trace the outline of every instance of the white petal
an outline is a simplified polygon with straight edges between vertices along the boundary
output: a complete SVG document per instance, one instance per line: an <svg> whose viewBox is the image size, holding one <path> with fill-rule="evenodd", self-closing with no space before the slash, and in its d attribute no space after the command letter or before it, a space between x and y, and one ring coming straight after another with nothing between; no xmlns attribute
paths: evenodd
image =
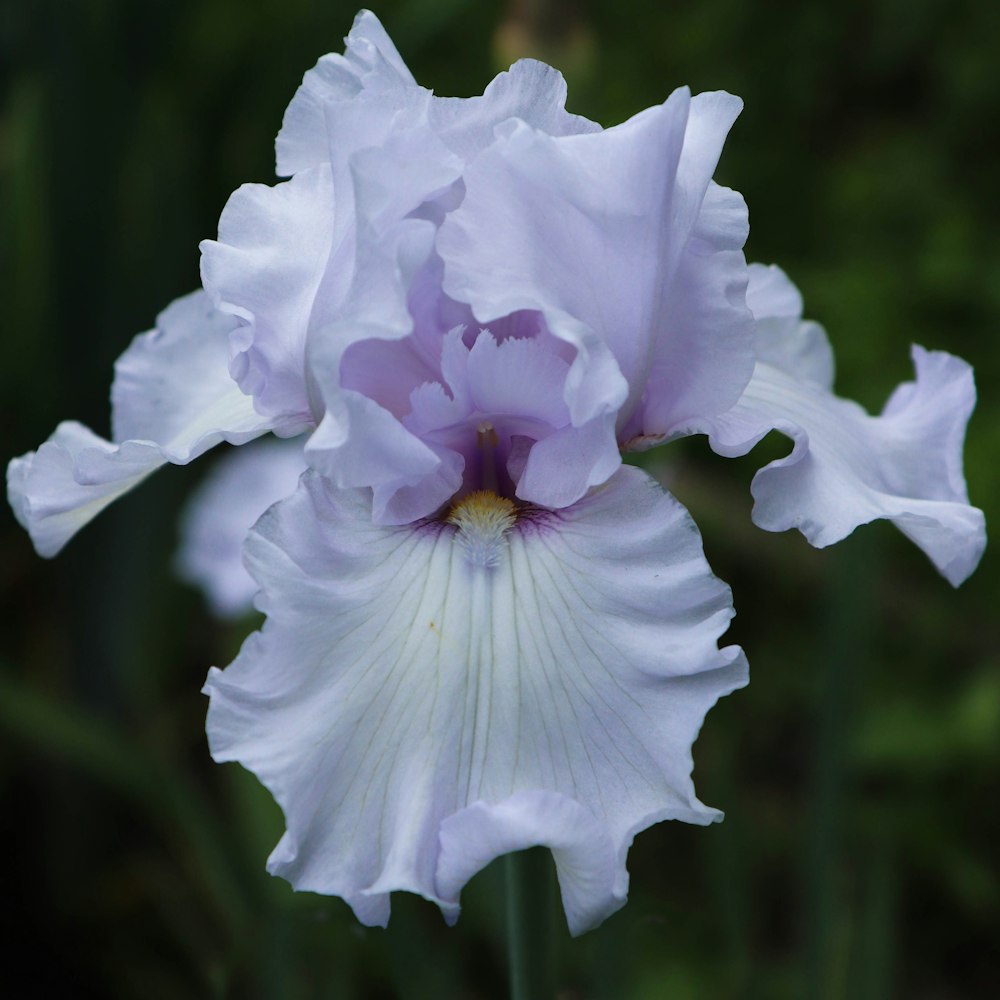
<svg viewBox="0 0 1000 1000"><path fill-rule="evenodd" d="M577 933L620 906L627 883L625 854L635 832L662 818L705 824L720 817L696 800L691 781L691 747L707 709L721 696L746 682L746 663L738 649L716 646L732 614L728 589L710 574L696 529L685 511L640 471L627 468L568 510L524 514L508 532L495 538L495 559L472 560L468 536L444 521L390 528L373 525L370 498L364 492L338 491L308 472L295 495L264 514L247 543L247 564L263 588L257 602L269 619L226 671L209 674L209 739L215 760L238 760L258 775L285 811L287 830L268 866L301 889L342 895L365 922L383 923L388 917L388 893L399 888L420 893L453 917L463 881L494 854L539 842L554 848L571 928Z"/></svg>
<svg viewBox="0 0 1000 1000"><path fill-rule="evenodd" d="M535 790L516 793L494 805L479 801L443 821L441 828L441 853L437 876L439 889L445 898L456 898L470 878L498 856L534 846L551 847L557 868L563 904L571 934L577 935L599 924L625 903L628 880L606 831L594 815L574 799L552 792Z"/></svg>
<svg viewBox="0 0 1000 1000"><path fill-rule="evenodd" d="M271 504L291 494L306 466L301 439L282 440L267 438L233 451L218 459L206 478L186 503L181 520L181 542L176 561L179 575L202 589L216 615L225 618L242 616L251 610L257 586L243 565L242 556L243 544L252 526Z"/></svg>
<svg viewBox="0 0 1000 1000"><path fill-rule="evenodd" d="M754 522L769 531L798 528L813 545L822 547L843 539L859 525L883 518L891 520L927 554L940 572L956 586L975 569L986 543L983 512L969 505L961 463L965 428L976 400L972 371L964 361L945 353L912 348L917 381L899 386L878 418L868 415L858 404L835 396L829 388L833 357L820 327L799 321L785 276L775 269L753 269L749 300L756 308L759 361L740 403L717 420L693 428L708 431L713 449L726 456L745 454L772 428L794 439L793 452L760 471L753 480Z"/></svg>
<svg viewBox="0 0 1000 1000"><path fill-rule="evenodd" d="M202 291L176 301L157 318L157 329L137 337L117 363L112 395L116 443L106 441L76 422L64 422L38 450L13 461L8 471L8 497L22 525L28 530L38 551L43 556L54 556L81 527L117 498L165 463L186 464L223 440L240 445L275 427L274 421L260 415L230 377L227 369L228 337L236 321L215 311Z"/></svg>

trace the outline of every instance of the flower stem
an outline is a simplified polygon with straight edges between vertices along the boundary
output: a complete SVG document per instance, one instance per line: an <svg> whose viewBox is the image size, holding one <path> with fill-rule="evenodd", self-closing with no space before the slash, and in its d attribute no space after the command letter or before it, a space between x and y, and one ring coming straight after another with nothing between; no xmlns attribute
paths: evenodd
<svg viewBox="0 0 1000 1000"><path fill-rule="evenodd" d="M551 935L554 929L551 915L554 884L551 859L542 848L507 854L503 861L506 887L506 919L508 962L511 1000L545 1000L555 995L555 970Z"/></svg>
<svg viewBox="0 0 1000 1000"><path fill-rule="evenodd" d="M506 855L504 859L508 964L511 1000L529 1000L528 952L524 878L523 851Z"/></svg>

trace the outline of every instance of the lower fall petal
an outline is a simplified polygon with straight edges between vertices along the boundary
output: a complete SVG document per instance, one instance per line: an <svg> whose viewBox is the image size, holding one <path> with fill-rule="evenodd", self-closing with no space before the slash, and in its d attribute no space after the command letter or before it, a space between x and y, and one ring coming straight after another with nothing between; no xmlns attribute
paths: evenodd
<svg viewBox="0 0 1000 1000"><path fill-rule="evenodd" d="M210 671L208 737L216 761L241 761L271 790L284 811L287 829L268 866L300 889L341 895L364 922L385 923L391 891L405 889L436 902L449 918L457 916L460 888L490 857L536 843L554 850L571 931L578 933L607 916L625 900L627 847L636 831L664 817L704 824L720 818L693 794L691 748L706 712L719 697L746 683L746 662L738 648L717 648L732 615L729 590L710 573L696 528L683 508L637 469L623 467L609 482L560 512L523 508L490 494L473 495L447 519L397 527L373 524L370 492L338 489L309 471L294 495L265 513L246 543L246 563L262 588L257 603L269 618L225 671Z"/></svg>
<svg viewBox="0 0 1000 1000"><path fill-rule="evenodd" d="M181 519L181 542L175 562L179 575L202 590L217 618L234 618L247 614L252 608L257 586L243 565L242 556L243 543L251 527L271 504L291 494L306 467L302 439L279 439L269 436L221 456L185 505Z"/></svg>
<svg viewBox="0 0 1000 1000"><path fill-rule="evenodd" d="M605 828L591 812L572 798L549 791L535 790L516 793L496 804L479 801L444 820L441 827L441 852L436 879L443 896L457 899L461 889L471 877L500 855L535 846L550 846L556 864L564 908L570 932L576 935L597 925L626 903L628 879Z"/></svg>

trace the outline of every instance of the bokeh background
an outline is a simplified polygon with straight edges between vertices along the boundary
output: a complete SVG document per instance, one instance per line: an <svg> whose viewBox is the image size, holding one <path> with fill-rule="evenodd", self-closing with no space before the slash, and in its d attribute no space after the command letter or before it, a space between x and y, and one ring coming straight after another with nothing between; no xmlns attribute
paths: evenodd
<svg viewBox="0 0 1000 1000"><path fill-rule="evenodd" d="M832 550L814 552L798 535L769 535L751 526L749 484L754 468L788 448L771 436L747 460L724 462L698 439L665 448L657 470L697 517L713 569L733 586L738 616L728 636L749 651L753 682L711 712L695 751L700 796L729 815L711 830L664 823L640 835L632 851L630 904L595 933L570 941L553 897L547 859L536 857L545 993L565 1000L699 998L947 1000L996 996L1000 977L1000 644L996 635L1000 561L994 549L971 582L954 592L890 525L869 525ZM340 900L295 894L262 870L282 820L268 795L237 765L213 766L204 743L202 682L208 665L227 663L254 621L222 626L171 572L178 508L212 463L165 470L106 513L51 563L38 559L7 509L0 510L0 824L2 879L0 993L10 998L495 998L507 994L500 872L490 868L469 885L459 927L448 931L430 904L398 894L388 931L361 929ZM724 88L746 99L717 176L746 195L752 215L748 257L785 266L835 343L839 389L877 411L896 382L909 378L909 343L957 352L975 365L981 392L966 451L970 496L1000 524L1000 269L998 36L990 2L899 0L750 4L742 0L383 0L375 8L419 80L441 94L471 96L518 55L541 55L566 73L572 110L612 125L687 82L695 91ZM106 434L112 361L168 301L198 285L198 240L212 235L227 194L243 181L273 181L273 139L300 76L349 30L355 7L340 0L3 0L0 12L0 458L35 448L62 418L75 417Z"/></svg>

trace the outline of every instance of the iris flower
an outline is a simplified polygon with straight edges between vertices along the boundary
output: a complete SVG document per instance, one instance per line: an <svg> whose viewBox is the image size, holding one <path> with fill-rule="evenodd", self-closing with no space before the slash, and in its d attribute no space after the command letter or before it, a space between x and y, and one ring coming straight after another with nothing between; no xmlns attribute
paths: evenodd
<svg viewBox="0 0 1000 1000"><path fill-rule="evenodd" d="M566 112L564 79L543 63L521 60L473 99L441 99L417 84L375 16L359 13L342 54L324 55L293 97L277 139L278 184L241 186L224 207L217 238L202 244L202 289L172 304L116 363L111 442L70 421L8 469L9 500L42 555L53 555L90 517L164 463L186 464L222 440L238 446L267 433L296 440L283 449L284 475L266 449L255 460L269 507L247 536L243 555L266 620L225 670L210 670L207 731L214 759L241 762L269 788L285 813L286 829L267 866L300 889L343 896L364 924L385 924L392 890L418 892L455 920L463 885L495 856L537 844L552 848L570 931L579 934L622 906L627 893L626 853L636 833L665 818L706 825L722 817L694 795L691 748L709 707L748 680L744 652L718 643L733 614L730 590L710 572L696 526L681 504L621 455L698 433L721 455L743 455L773 428L792 439L791 453L762 469L753 481L755 523L770 531L798 528L814 546L826 546L878 517L893 521L956 586L974 569L985 543L983 513L968 504L960 453L975 394L970 366L948 354L912 348L916 379L897 388L878 417L834 394L832 353L821 327L803 320L801 296L779 268L746 264L747 211L743 197L711 180L741 102L727 93L690 94L686 88L612 129ZM204 496L201 537L214 538L213 523L244 524L221 488Z"/></svg>

